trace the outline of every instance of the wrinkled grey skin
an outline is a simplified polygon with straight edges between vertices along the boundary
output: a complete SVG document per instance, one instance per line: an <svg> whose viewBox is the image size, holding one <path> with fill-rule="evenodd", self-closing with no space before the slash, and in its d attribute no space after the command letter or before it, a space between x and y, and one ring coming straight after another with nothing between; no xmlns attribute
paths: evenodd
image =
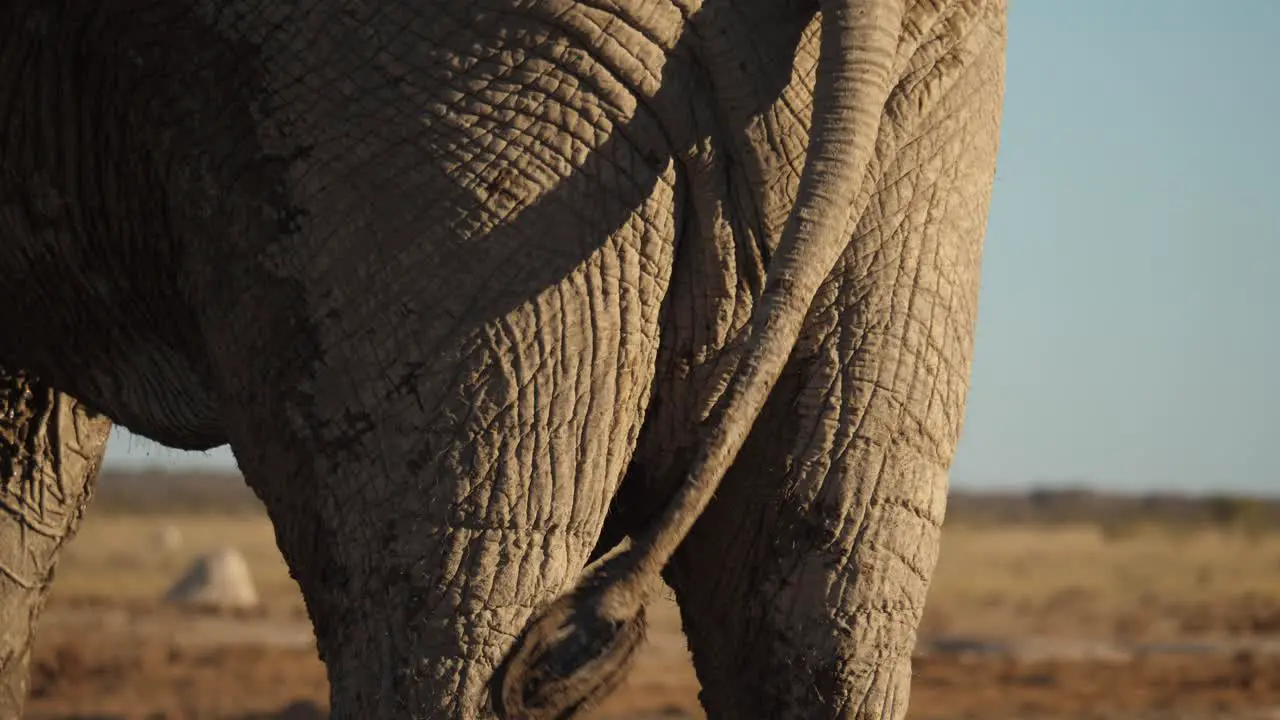
<svg viewBox="0 0 1280 720"><path fill-rule="evenodd" d="M58 432L63 453L85 461L47 476L88 486L108 423L69 400L166 445L197 450L230 442L248 482L265 502L314 624L337 718L562 718L598 699L623 677L660 570L676 590L711 718L902 718L906 713L911 649L937 552L948 468L960 433L972 348L981 247L994 169L1003 83L1005 8L1002 0L823 0L821 5L785 0L491 0L419 2L339 0L8 0L0 15L0 278L0 364L38 377L78 433ZM68 523L47 549L21 592L42 594ZM34 618L40 603L0 586L0 599ZM583 566L630 535L629 549L585 575ZM31 622L5 643L23 657ZM6 660L3 677L21 677L23 661ZM33 524L34 514L9 511L8 523ZM31 419L15 437L53 421ZM52 449L29 460L53 465Z"/></svg>

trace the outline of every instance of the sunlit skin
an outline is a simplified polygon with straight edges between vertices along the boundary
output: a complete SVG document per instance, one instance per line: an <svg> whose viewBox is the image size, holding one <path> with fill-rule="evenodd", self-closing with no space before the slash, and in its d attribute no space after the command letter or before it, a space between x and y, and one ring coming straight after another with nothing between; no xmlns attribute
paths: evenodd
<svg viewBox="0 0 1280 720"><path fill-rule="evenodd" d="M0 197L0 322L0 360L134 432L180 449L232 445L239 467L270 513L280 550L299 584L329 676L333 718L561 718L599 702L622 678L643 636L643 614L664 574L675 589L712 717L901 718L906 714L911 650L937 552L949 467L960 432L968 383L982 243L994 170L1003 87L1004 2L702 0L394 2L50 3L16 0L0 10ZM586 566L628 536L631 543L602 564Z"/></svg>

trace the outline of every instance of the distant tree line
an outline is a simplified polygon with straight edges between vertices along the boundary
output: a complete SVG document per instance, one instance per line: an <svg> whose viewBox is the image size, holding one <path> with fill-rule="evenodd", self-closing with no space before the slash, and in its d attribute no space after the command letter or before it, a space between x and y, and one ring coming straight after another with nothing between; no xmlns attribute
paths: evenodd
<svg viewBox="0 0 1280 720"><path fill-rule="evenodd" d="M99 476L89 514L104 513L168 514L175 513L214 514L220 515L265 514L265 508L238 473L213 471L195 472L179 472L163 470L130 471L104 470Z"/></svg>
<svg viewBox="0 0 1280 720"><path fill-rule="evenodd" d="M1142 523L1167 526L1237 528L1255 531L1280 530L1280 498L1265 498L1220 494L1197 496L1168 493L1133 495L1101 492L1089 489L1039 489L1026 492L984 492L953 490L948 500L947 523L981 525L990 524L1066 525L1097 524L1110 528Z"/></svg>
<svg viewBox="0 0 1280 720"><path fill-rule="evenodd" d="M1096 524L1112 529L1145 524L1184 527L1242 528L1254 531L1280 530L1280 500L1218 494L1199 497L1166 493L1139 495L1125 495L1069 488L1032 490L1028 492L951 490L947 513L947 525L1065 525ZM265 514L262 504L238 474L223 472L124 471L111 470L101 473L91 512L143 513Z"/></svg>

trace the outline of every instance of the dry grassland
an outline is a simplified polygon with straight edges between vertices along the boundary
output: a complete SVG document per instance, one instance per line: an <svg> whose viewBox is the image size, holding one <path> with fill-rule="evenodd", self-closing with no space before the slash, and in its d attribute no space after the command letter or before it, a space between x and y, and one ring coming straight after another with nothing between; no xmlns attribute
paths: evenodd
<svg viewBox="0 0 1280 720"><path fill-rule="evenodd" d="M949 527L922 632L913 691L912 720L1078 718L1117 720L1280 720L1280 638L1280 535L1209 530L1190 531L1138 525L1103 532L1095 527ZM300 598L274 545L270 524L258 516L92 514L64 557L36 652L31 718L322 718L326 689L322 668L315 658ZM629 684L591 718L698 718L697 685L685 652L676 611L668 604L657 614L647 650ZM232 544L245 554L265 603L262 609L220 616L168 608L156 601L197 553ZM166 525L180 529L181 547L164 549L159 539ZM1163 650L1157 644L1197 645Z"/></svg>

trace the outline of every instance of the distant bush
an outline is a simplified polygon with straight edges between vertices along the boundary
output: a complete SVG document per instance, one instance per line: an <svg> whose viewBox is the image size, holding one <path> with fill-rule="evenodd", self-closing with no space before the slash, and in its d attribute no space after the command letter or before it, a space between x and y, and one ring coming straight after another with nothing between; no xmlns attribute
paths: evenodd
<svg viewBox="0 0 1280 720"><path fill-rule="evenodd" d="M1225 496L1211 496L1205 500L1208 512L1215 523L1222 527L1243 527L1259 524L1264 518L1267 509L1262 502L1253 498Z"/></svg>

